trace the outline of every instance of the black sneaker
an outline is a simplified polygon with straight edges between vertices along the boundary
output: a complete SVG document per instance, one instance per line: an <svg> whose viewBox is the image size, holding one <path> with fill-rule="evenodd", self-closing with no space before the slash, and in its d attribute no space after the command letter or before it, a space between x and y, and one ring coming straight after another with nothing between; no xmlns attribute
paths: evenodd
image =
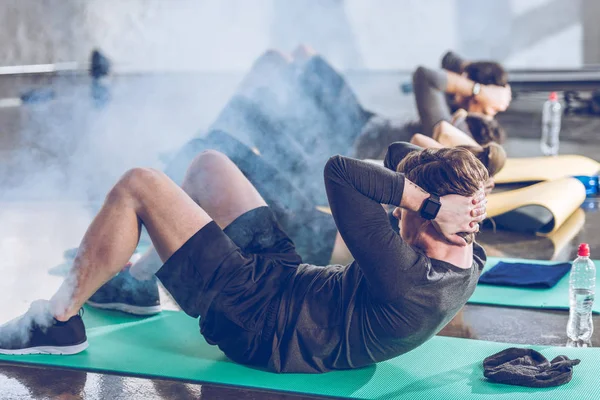
<svg viewBox="0 0 600 400"><path fill-rule="evenodd" d="M155 276L148 280L142 281L136 279L129 273L129 267L126 267L117 275L97 290L95 294L91 296L87 303L89 305L96 308L122 311L123 312L138 315L152 315L162 312L158 288L158 282Z"/></svg>
<svg viewBox="0 0 600 400"><path fill-rule="evenodd" d="M48 301L36 301L24 315L0 326L0 354L18 355L35 354L69 355L79 353L86 349L88 345L84 324L80 315L75 315L65 322L61 322L53 318L48 309Z"/></svg>

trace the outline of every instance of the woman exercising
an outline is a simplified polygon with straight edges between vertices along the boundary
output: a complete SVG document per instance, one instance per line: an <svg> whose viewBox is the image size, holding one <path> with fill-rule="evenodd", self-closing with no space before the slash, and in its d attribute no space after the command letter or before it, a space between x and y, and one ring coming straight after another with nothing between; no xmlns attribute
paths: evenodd
<svg viewBox="0 0 600 400"><path fill-rule="evenodd" d="M415 133L420 133L440 142L445 146L453 146L452 142L444 142L444 136L453 136L460 132L465 133L481 146L491 142L502 144L506 136L503 129L493 117L500 111L505 111L511 100L511 92L507 82L507 75L499 64L492 62L466 62L450 51L444 57L442 63L444 70L436 70L418 66L413 75L413 87L419 118L419 123L407 123L377 116L372 117L355 143L357 157L363 158L380 159L389 143L400 141L409 141ZM449 100L456 110L453 114L450 113Z"/></svg>

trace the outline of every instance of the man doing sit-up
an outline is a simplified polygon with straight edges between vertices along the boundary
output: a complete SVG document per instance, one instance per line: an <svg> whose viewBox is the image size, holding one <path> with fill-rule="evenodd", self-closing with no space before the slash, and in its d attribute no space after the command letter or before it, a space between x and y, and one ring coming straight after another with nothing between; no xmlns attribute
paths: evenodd
<svg viewBox="0 0 600 400"><path fill-rule="evenodd" d="M137 247L141 226L145 226L163 263L158 271L133 269L129 272L140 280L156 275L186 314L200 319L200 331L209 344L217 345L231 360L276 371L310 373L361 367L401 355L424 343L450 321L473 293L486 257L483 249L472 240L480 222L485 218L485 198L481 189L488 176L485 167L467 150L456 148L410 152L398 165L388 162L387 168L336 155L325 165L325 182L331 210L337 226L355 261L347 265L315 266L304 263L255 188L226 156L213 150L201 153L191 165L181 188L159 171L139 168L128 171L110 191L101 210L87 230L69 276L49 302L39 301L23 316L0 327L0 353L17 354L43 353L74 354L87 348L84 324L77 312L94 292L118 273ZM395 233L381 204L396 205L402 234Z"/></svg>

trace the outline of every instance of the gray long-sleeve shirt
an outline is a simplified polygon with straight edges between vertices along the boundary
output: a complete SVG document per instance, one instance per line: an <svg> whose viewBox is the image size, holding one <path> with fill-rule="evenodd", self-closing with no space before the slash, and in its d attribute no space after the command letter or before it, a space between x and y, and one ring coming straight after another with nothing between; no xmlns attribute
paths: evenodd
<svg viewBox="0 0 600 400"><path fill-rule="evenodd" d="M357 160L340 156L331 157L325 168L325 180L332 213L339 230L356 261L348 265L320 267L301 264L285 289L278 312L269 369L279 372L322 372L337 369L357 368L392 358L412 350L433 336L449 322L473 293L486 258L484 250L477 244L473 245L473 266L469 269L463 269L441 260L433 259L406 243L393 230L381 204L399 205L403 195L404 175L392 171L405 150L397 146L389 149L399 154L386 157L388 169Z"/></svg>
<svg viewBox="0 0 600 400"><path fill-rule="evenodd" d="M457 74L461 74L464 72L463 69L464 59L457 54L451 51L447 51L443 56L441 62L441 68L448 71L453 72ZM454 95L447 92L445 96L448 107L452 113L462 107L457 103Z"/></svg>
<svg viewBox="0 0 600 400"><path fill-rule="evenodd" d="M452 119L445 95L447 88L447 72L443 70L435 70L420 66L416 69L413 75L413 85L416 104L422 126L423 134L432 137L435 127L439 122L444 121L452 124ZM468 126L463 120L454 125L463 132L470 134Z"/></svg>

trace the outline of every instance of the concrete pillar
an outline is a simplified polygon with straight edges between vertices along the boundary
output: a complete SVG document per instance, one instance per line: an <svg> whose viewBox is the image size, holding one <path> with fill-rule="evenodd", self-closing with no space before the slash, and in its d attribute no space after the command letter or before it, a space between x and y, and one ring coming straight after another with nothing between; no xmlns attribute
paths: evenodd
<svg viewBox="0 0 600 400"><path fill-rule="evenodd" d="M596 0L581 0L581 18L583 29L583 41L582 45L583 61L584 65L592 65L590 64L600 65L600 1Z"/></svg>

